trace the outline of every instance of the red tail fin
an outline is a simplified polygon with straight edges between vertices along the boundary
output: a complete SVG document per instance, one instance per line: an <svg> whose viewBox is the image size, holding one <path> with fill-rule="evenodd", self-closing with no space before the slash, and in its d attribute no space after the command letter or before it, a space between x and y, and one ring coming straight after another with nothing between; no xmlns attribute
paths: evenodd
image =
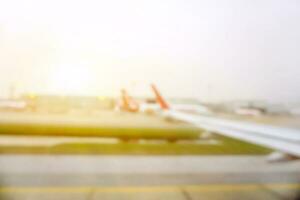
<svg viewBox="0 0 300 200"><path fill-rule="evenodd" d="M139 106L138 103L133 100L127 93L125 89L123 89L121 90L122 102L122 109L130 112L137 112L139 110Z"/></svg>
<svg viewBox="0 0 300 200"><path fill-rule="evenodd" d="M154 84L151 84L151 87L154 93L155 93L156 99L160 106L163 110L167 110L171 108L170 107L167 103L163 98L159 92Z"/></svg>
<svg viewBox="0 0 300 200"><path fill-rule="evenodd" d="M123 105L121 106L125 107L129 107L130 101L130 99L125 89L121 89L121 93L122 103Z"/></svg>

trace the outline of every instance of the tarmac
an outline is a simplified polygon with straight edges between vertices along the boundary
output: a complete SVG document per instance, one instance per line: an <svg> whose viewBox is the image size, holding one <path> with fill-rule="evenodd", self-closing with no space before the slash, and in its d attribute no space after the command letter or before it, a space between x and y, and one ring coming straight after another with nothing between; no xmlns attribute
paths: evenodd
<svg viewBox="0 0 300 200"><path fill-rule="evenodd" d="M268 163L264 156L80 156L26 155L0 155L0 199L126 199L184 199L188 200L205 199L296 199L300 186L300 161L294 161L282 163Z"/></svg>

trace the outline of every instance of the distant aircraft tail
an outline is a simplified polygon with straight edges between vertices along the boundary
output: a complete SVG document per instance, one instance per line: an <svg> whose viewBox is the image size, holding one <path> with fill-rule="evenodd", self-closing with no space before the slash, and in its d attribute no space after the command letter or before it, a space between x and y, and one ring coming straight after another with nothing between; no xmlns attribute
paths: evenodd
<svg viewBox="0 0 300 200"><path fill-rule="evenodd" d="M155 95L156 99L156 100L159 104L162 109L165 110L169 110L170 108L170 106L168 104L161 95L158 90L154 84L151 84L151 87Z"/></svg>
<svg viewBox="0 0 300 200"><path fill-rule="evenodd" d="M121 92L122 106L121 106L123 110L125 110L131 112L138 112L139 110L139 104L136 102L130 97L125 89L122 89Z"/></svg>

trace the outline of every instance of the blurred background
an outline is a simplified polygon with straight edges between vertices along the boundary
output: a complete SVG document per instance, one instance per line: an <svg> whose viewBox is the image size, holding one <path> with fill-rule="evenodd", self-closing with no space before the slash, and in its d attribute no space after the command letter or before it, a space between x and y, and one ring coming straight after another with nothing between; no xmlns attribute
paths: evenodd
<svg viewBox="0 0 300 200"><path fill-rule="evenodd" d="M300 58L298 54L300 50L300 2L296 0L282 1L277 0L247 1L228 0L224 1L214 0L139 1L53 0L27 0L0 1L0 199L226 199L297 199L299 190L300 122Z"/></svg>

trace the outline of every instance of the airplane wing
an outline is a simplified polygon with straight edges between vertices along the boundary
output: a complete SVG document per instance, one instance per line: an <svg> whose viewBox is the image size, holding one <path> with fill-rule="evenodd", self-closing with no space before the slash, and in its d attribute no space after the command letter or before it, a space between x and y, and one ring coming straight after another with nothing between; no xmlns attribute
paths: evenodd
<svg viewBox="0 0 300 200"><path fill-rule="evenodd" d="M193 115L186 113L177 111L172 109L162 97L155 86L156 85L151 85L152 89L156 96L157 101L160 105L164 113L168 118L172 118L190 123L202 129L213 132L218 134L256 144L278 150L285 153L296 157L300 157L300 130L272 126L232 120L217 117L197 115Z"/></svg>

